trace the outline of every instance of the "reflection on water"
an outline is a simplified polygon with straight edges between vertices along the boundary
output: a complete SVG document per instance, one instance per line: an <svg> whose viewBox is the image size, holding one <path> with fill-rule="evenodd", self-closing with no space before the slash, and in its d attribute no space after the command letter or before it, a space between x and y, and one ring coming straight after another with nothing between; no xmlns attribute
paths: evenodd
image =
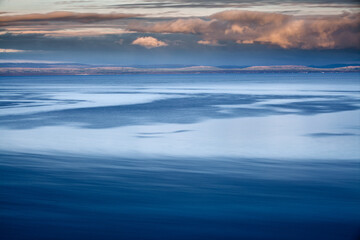
<svg viewBox="0 0 360 240"><path fill-rule="evenodd" d="M360 170L359 166L360 146L359 74L213 74L209 75L141 75L117 76L13 77L0 79L0 232L3 239L356 239L360 234Z"/></svg>

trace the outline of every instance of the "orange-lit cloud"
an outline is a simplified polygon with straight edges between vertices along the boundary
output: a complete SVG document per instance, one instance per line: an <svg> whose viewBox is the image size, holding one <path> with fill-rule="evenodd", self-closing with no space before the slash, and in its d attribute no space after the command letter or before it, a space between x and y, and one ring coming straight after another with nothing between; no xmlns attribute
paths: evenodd
<svg viewBox="0 0 360 240"><path fill-rule="evenodd" d="M215 46L219 46L222 44L219 44L217 40L210 40L212 41L208 40L201 40L197 41L198 44L207 45Z"/></svg>
<svg viewBox="0 0 360 240"><path fill-rule="evenodd" d="M5 15L0 17L0 24L3 28L0 34L41 34L47 37L79 37L109 35L120 35L126 33L134 34L139 33L179 33L197 35L201 38L196 42L202 45L221 46L231 42L239 44L267 44L274 45L284 48L319 49L360 48L360 13L344 13L340 15L311 16L287 15L288 14L251 11L230 10L216 13L205 18L180 18L168 21L145 18L140 19L136 22L129 23L129 21L99 23L99 21L129 18L140 16L133 14L112 13L108 14L63 12L53 12L45 14ZM152 39L140 38L139 43L148 48L154 47L165 46L165 42L157 42ZM66 23L58 21L67 21Z"/></svg>
<svg viewBox="0 0 360 240"><path fill-rule="evenodd" d="M128 29L143 32L166 33L177 33L198 34L203 38L197 43L204 44L217 43L211 45L216 45L220 42L232 41L241 44L250 44L255 43L276 45L285 48L318 49L351 48L360 48L360 13L345 13L340 15L330 16L295 16L273 13L231 10L217 13L205 19L196 18L184 19L179 19L171 21L164 21L152 24L131 24Z"/></svg>
<svg viewBox="0 0 360 240"><path fill-rule="evenodd" d="M153 24L146 24L136 23L130 24L129 28L140 32L144 32L165 33L185 33L200 34L206 32L206 31L211 29L210 25L212 21L206 21L199 18L191 18L189 19L179 19L171 21L164 21Z"/></svg>
<svg viewBox="0 0 360 240"><path fill-rule="evenodd" d="M166 46L169 45L164 42L152 37L140 37L138 38L131 43L134 45L139 45L148 48L153 48Z"/></svg>

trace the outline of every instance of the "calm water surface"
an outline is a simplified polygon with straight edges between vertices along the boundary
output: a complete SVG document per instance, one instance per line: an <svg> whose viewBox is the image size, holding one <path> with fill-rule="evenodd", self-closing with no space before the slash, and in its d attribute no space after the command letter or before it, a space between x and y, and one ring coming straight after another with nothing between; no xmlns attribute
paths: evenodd
<svg viewBox="0 0 360 240"><path fill-rule="evenodd" d="M227 239L359 239L360 232L360 74L229 74L78 76L0 77L0 239Z"/></svg>

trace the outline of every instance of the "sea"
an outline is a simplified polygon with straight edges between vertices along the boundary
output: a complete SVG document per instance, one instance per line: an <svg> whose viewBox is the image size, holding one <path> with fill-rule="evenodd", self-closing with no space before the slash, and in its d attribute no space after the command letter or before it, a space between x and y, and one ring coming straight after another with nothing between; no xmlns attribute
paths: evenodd
<svg viewBox="0 0 360 240"><path fill-rule="evenodd" d="M360 73L220 73L204 74L145 74L97 76L40 76L0 77L0 239L58 240L63 239L186 240L190 239L299 240L354 240L360 237Z"/></svg>

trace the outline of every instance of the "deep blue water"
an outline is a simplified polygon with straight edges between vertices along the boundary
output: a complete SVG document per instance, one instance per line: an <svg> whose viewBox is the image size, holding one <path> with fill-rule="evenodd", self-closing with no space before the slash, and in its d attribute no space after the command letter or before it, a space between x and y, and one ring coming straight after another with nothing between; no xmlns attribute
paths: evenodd
<svg viewBox="0 0 360 240"><path fill-rule="evenodd" d="M0 239L275 239L359 239L360 232L360 74L242 74L79 76L0 77Z"/></svg>

